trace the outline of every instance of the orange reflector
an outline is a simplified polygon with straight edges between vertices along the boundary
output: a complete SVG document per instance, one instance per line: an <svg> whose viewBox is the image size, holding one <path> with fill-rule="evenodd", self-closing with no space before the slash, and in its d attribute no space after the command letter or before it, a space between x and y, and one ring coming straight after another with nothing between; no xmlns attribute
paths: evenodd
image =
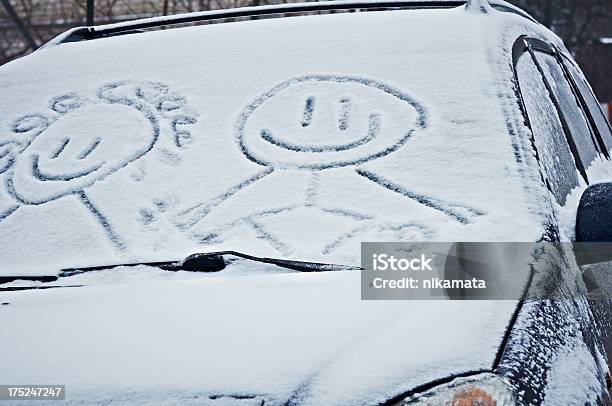
<svg viewBox="0 0 612 406"><path fill-rule="evenodd" d="M469 387L471 388L463 389L453 396L452 406L496 406L497 402L493 399L491 395L484 391L475 387Z"/></svg>

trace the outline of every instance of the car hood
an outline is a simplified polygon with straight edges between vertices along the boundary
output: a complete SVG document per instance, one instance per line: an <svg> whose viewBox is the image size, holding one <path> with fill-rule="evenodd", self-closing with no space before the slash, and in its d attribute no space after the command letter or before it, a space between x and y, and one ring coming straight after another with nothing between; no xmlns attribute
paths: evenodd
<svg viewBox="0 0 612 406"><path fill-rule="evenodd" d="M70 404L87 404L111 401L115 404L260 404L347 405L377 404L420 385L455 374L490 369L516 305L517 301L362 301L360 297L360 271L314 273L286 272L278 268L256 264L247 269L231 266L215 275L160 272L147 267L96 272L67 282L89 286L38 290L0 292L0 317L4 326L0 347L4 381L8 383L66 384L66 401Z"/></svg>

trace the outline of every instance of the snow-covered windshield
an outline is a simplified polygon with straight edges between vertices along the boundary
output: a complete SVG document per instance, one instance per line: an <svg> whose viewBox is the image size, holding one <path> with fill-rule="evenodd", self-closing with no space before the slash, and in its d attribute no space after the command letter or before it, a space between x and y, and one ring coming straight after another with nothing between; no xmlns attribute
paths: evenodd
<svg viewBox="0 0 612 406"><path fill-rule="evenodd" d="M396 11L279 19L186 28L109 38L48 48L2 68L0 114L0 252L2 273L43 273L69 267L138 261L179 259L191 253L229 249L264 256L333 263L358 264L360 241L495 240L534 240L538 237L537 222L528 214L524 188L500 104L486 41L486 24L461 8L449 10Z"/></svg>

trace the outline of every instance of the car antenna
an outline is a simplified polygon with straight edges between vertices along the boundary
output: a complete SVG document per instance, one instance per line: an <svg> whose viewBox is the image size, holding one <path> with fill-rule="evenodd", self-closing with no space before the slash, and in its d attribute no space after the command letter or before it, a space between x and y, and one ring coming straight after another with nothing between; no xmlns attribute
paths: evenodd
<svg viewBox="0 0 612 406"><path fill-rule="evenodd" d="M494 10L493 9L487 0L467 0L465 7L466 11L483 14L487 14Z"/></svg>

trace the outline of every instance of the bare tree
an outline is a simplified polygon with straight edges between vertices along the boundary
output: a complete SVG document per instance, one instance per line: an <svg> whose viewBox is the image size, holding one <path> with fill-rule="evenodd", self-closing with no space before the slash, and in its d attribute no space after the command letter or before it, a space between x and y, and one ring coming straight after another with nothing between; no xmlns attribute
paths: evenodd
<svg viewBox="0 0 612 406"><path fill-rule="evenodd" d="M612 64L612 46L601 44L600 37L612 37L612 0L510 0L515 4L528 12L535 18L562 38L566 46L572 53L593 86L596 94L601 101L612 101L612 83L609 79L609 71Z"/></svg>
<svg viewBox="0 0 612 406"><path fill-rule="evenodd" d="M612 16L612 0L510 0L515 4L529 13L537 20L561 37L570 51L574 52L579 48L597 41L601 36L605 35L606 30L612 31L610 27L610 20Z"/></svg>

